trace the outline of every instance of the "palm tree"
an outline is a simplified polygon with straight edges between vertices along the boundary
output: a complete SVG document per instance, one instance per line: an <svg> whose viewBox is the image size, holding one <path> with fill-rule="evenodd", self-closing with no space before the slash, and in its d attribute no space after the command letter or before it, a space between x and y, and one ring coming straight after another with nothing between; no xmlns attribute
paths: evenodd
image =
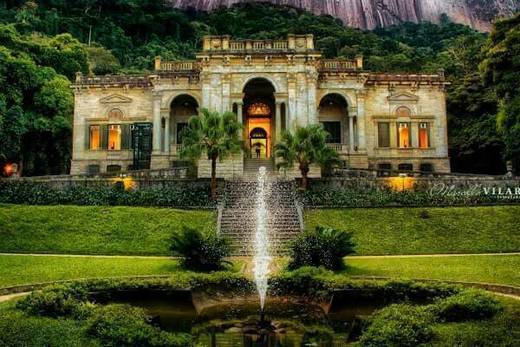
<svg viewBox="0 0 520 347"><path fill-rule="evenodd" d="M200 115L191 117L186 128L182 132L183 146L180 153L182 158L188 158L196 162L205 154L211 162L211 194L214 200L217 196L216 164L218 160L222 160L232 154L238 153L241 148L240 130L241 126L238 122L234 113L228 112L221 114L217 112L212 112L206 109L202 109Z"/></svg>
<svg viewBox="0 0 520 347"><path fill-rule="evenodd" d="M317 164L323 169L339 163L339 155L335 150L327 146L326 140L329 135L320 125L314 124L303 127L297 127L294 134L288 131L282 133L281 142L275 145L275 155L282 160L278 165L278 167L292 168L297 162L302 177L302 181L301 185L302 189L306 190L308 185L308 173L312 164Z"/></svg>

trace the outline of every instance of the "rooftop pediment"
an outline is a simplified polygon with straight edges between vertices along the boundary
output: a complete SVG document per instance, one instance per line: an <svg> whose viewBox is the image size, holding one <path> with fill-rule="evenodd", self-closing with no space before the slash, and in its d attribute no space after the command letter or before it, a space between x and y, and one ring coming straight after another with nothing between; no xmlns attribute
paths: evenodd
<svg viewBox="0 0 520 347"><path fill-rule="evenodd" d="M114 94L109 96L108 96L101 99L100 102L103 104L118 104L131 103L132 101L132 99L122 95L118 94Z"/></svg>
<svg viewBox="0 0 520 347"><path fill-rule="evenodd" d="M418 96L411 93L405 92L400 92L392 94L388 97L389 102L390 101L395 102L416 102L420 99L419 98Z"/></svg>

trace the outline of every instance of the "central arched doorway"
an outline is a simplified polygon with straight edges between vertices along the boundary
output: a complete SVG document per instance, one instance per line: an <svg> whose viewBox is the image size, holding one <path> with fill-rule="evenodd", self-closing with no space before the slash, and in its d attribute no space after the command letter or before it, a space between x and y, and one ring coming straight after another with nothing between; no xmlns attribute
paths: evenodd
<svg viewBox="0 0 520 347"><path fill-rule="evenodd" d="M244 88L244 137L248 156L252 158L270 158L272 150L272 134L274 133L275 89L271 82L264 78L254 78L247 83Z"/></svg>

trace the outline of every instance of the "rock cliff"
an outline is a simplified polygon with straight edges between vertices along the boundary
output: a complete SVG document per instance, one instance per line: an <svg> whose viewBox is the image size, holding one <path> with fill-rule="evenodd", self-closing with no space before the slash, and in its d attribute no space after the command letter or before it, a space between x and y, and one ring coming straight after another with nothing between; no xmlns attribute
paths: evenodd
<svg viewBox="0 0 520 347"><path fill-rule="evenodd" d="M327 14L342 20L346 25L363 29L371 29L381 26L387 26L408 21L416 22L425 21L438 22L441 15L446 14L456 22L468 25L478 30L486 31L490 29L492 20L497 17L504 16L509 16L520 9L520 0L514 0L263 0L262 2L268 2L278 5L286 5L307 10L316 14ZM259 2L254 0L169 0L175 8L194 8L200 10L212 10L224 6L228 7L238 3Z"/></svg>

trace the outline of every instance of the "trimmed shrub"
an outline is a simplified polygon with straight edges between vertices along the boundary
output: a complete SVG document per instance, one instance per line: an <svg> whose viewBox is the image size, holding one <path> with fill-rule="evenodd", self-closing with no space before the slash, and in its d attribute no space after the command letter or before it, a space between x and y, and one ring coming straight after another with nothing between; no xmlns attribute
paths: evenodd
<svg viewBox="0 0 520 347"><path fill-rule="evenodd" d="M330 270L337 270L344 267L344 257L355 252L354 250L355 244L352 240L352 233L347 232L331 228L326 228L318 226L314 231L306 232L293 241L290 248L291 260L289 264L289 269L294 269L306 266L323 267Z"/></svg>
<svg viewBox="0 0 520 347"><path fill-rule="evenodd" d="M466 290L459 293L439 301L433 306L433 310L438 320L446 322L457 322L469 320L478 320L491 318L503 309L503 305L494 297L486 293L475 290Z"/></svg>
<svg viewBox="0 0 520 347"><path fill-rule="evenodd" d="M424 308L416 306L398 304L389 306L378 311L374 314L371 323L359 340L359 345L365 347L415 347L428 342L433 338L433 331L431 327L432 321L432 316Z"/></svg>
<svg viewBox="0 0 520 347"><path fill-rule="evenodd" d="M108 186L91 182L83 184L78 183L61 187L55 187L49 184L28 181L0 180L0 203L8 203L38 205L90 205L153 206L176 207L192 207L215 208L215 202L210 197L210 184L193 182L178 182L168 183L161 187L145 187L132 191L126 191L115 186Z"/></svg>
<svg viewBox="0 0 520 347"><path fill-rule="evenodd" d="M213 233L205 235L198 230L192 228L184 227L182 231L173 235L170 249L173 255L182 257L182 263L185 268L200 271L212 271L222 269L224 262L224 258L230 255L231 249L228 240Z"/></svg>
<svg viewBox="0 0 520 347"><path fill-rule="evenodd" d="M138 308L127 305L108 305L98 309L94 315L87 322L88 327L87 330L88 334L100 340L103 346L110 347L132 347L136 346L145 347L173 347L177 346L182 347L191 345L191 337L186 334L175 334L166 332L150 324L152 319L144 313L143 309Z"/></svg>

